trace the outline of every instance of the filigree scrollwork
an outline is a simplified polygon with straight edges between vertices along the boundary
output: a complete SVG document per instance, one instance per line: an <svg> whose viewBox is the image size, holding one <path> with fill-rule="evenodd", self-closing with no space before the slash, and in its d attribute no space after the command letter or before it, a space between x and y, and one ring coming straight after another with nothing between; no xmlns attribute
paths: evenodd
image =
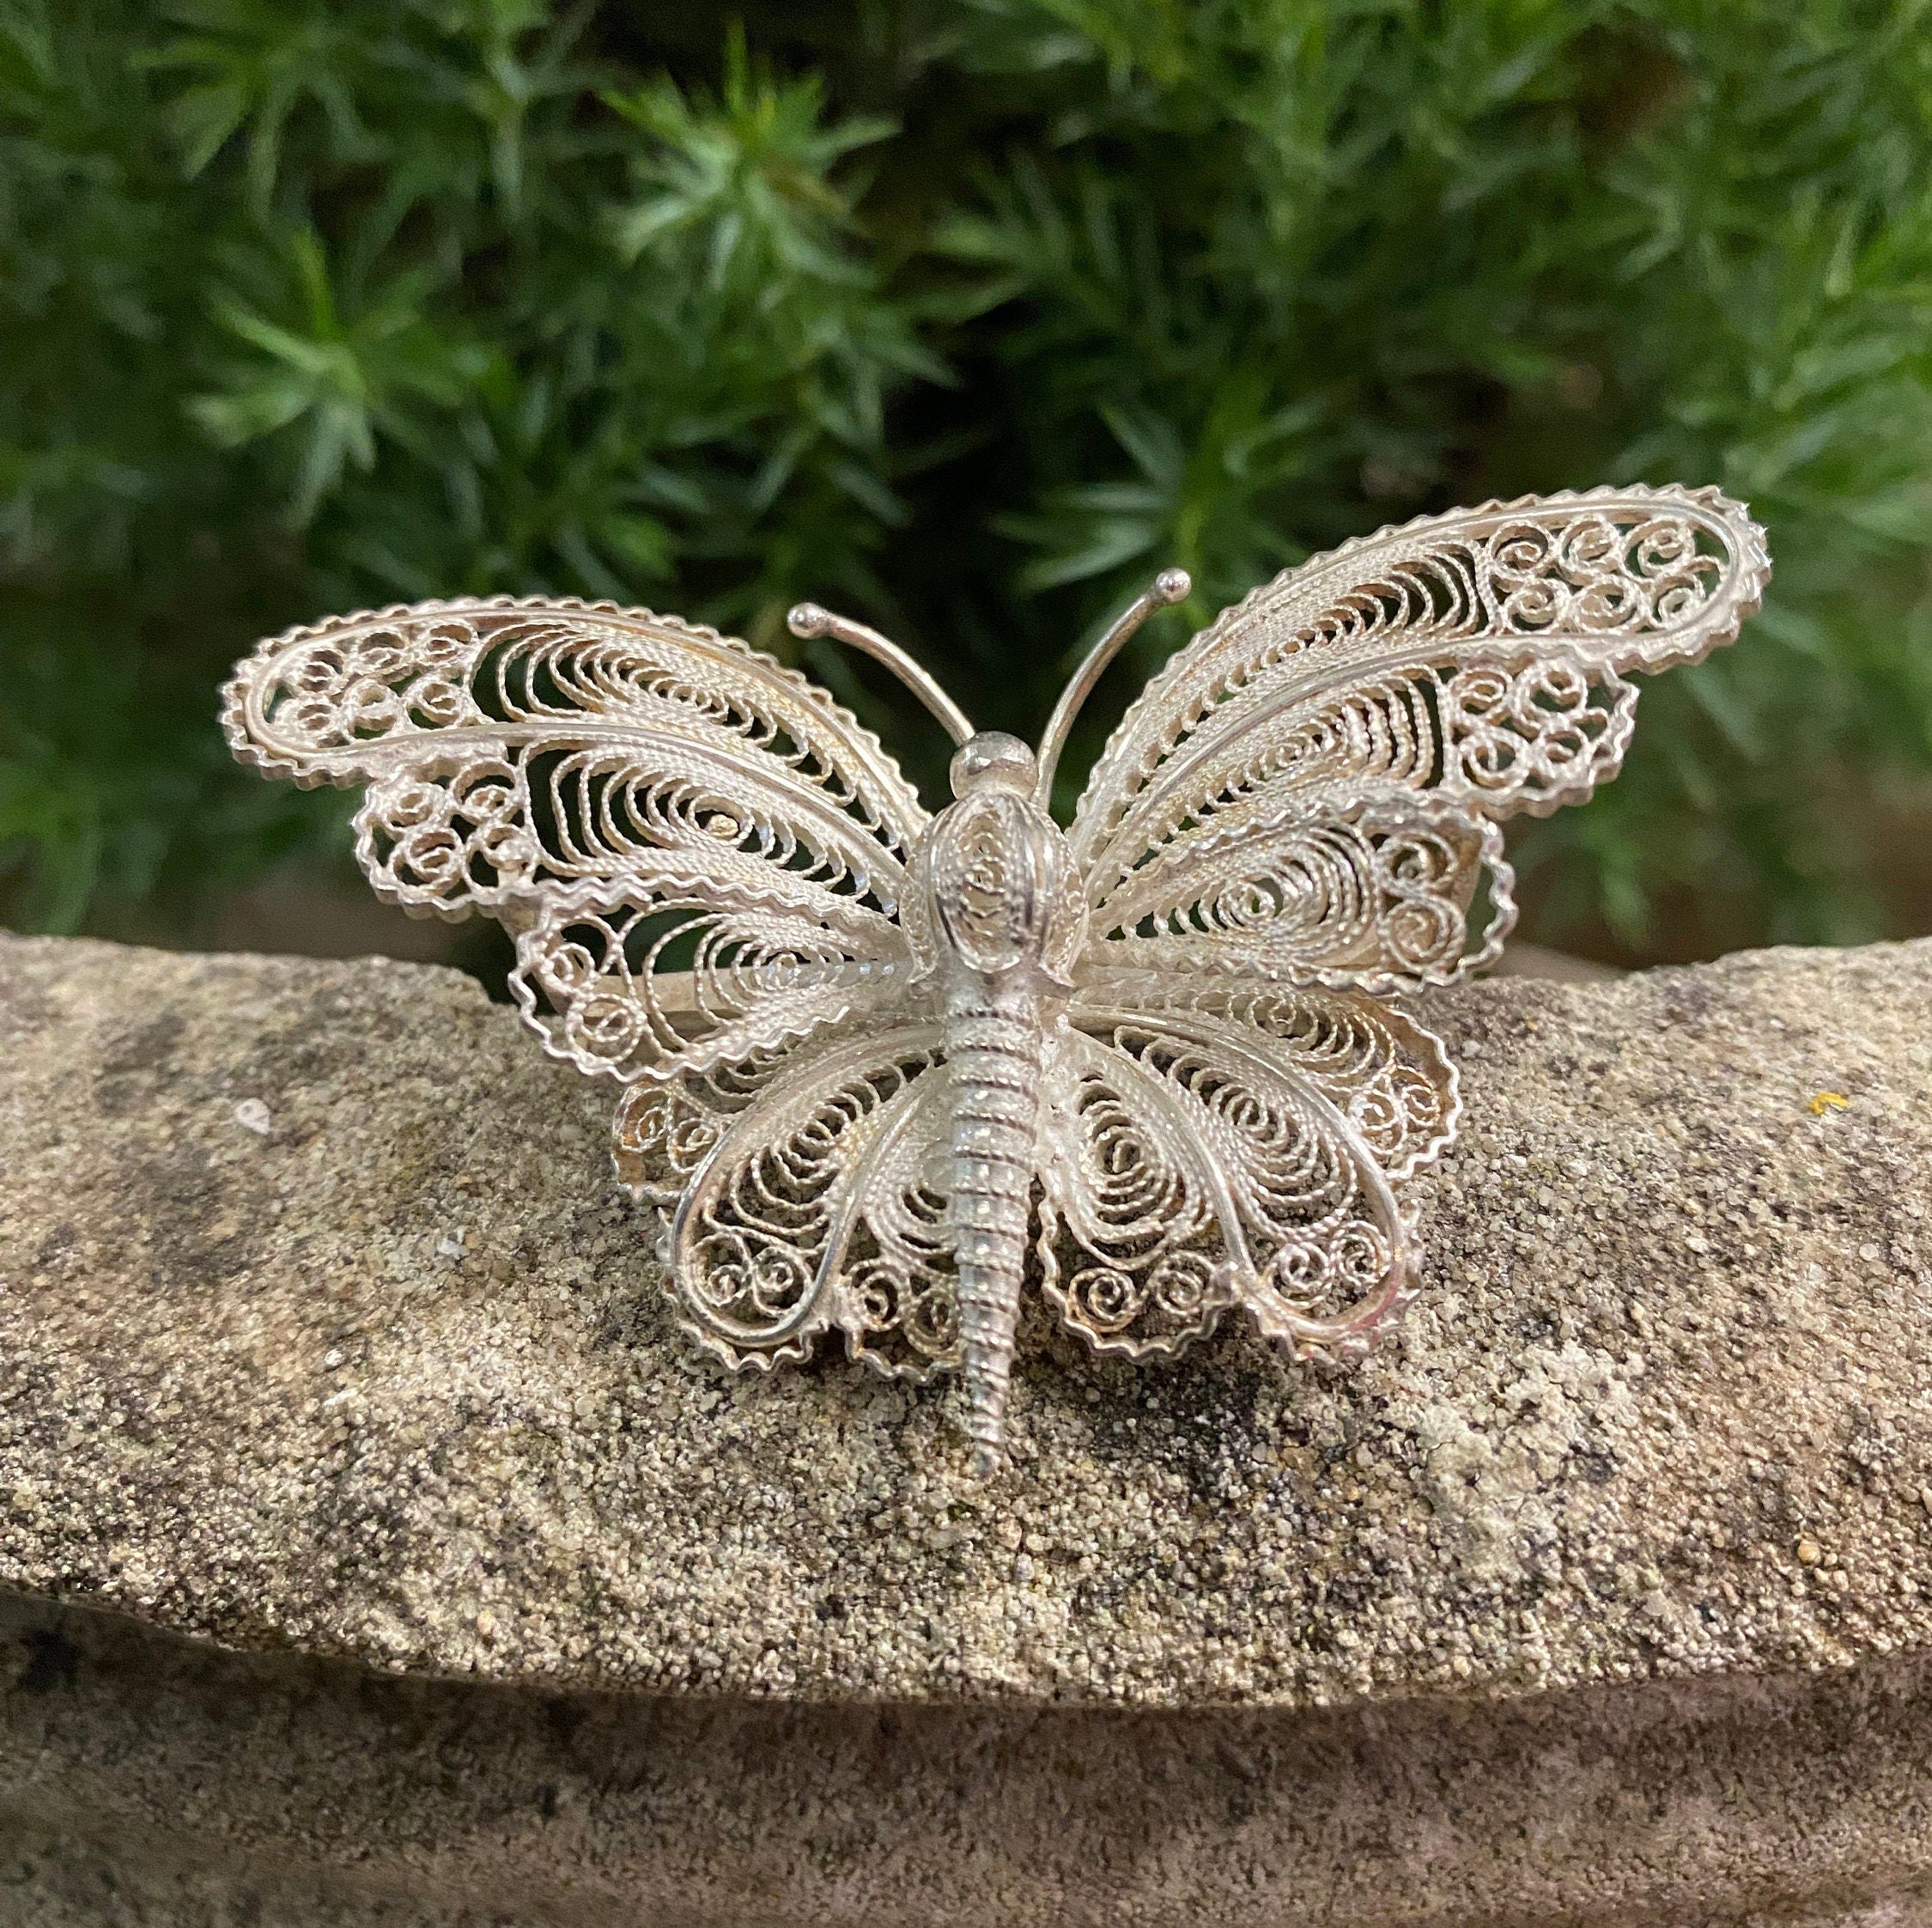
<svg viewBox="0 0 1932 1928"><path fill-rule="evenodd" d="M1036 1246L1044 1290L1067 1324L1097 1350L1139 1357L1170 1354L1209 1329L1232 1297L1233 1268L1214 1209L1214 1178L1206 1162L1212 1152L1188 1140L1150 1104L1130 1075L1113 1073L1070 1038L1054 1055L1046 1086L1047 1127L1059 1154L1043 1176L1043 1196Z"/></svg>
<svg viewBox="0 0 1932 1928"><path fill-rule="evenodd" d="M1769 575L1761 536L1740 510L1713 492L1625 490L1492 505L1382 532L1291 570L1226 612L1147 686L1094 769L1070 836L1098 917L1150 859L1180 863L1277 810L1287 792L1347 818L1363 799L1399 788L1421 799L1456 800L1472 819L1543 812L1581 798L1615 773L1630 736L1634 694L1626 673L1694 660L1733 635Z"/></svg>
<svg viewBox="0 0 1932 1928"><path fill-rule="evenodd" d="M486 718L470 694L468 683L484 644L475 626L460 613L423 621L415 611L398 611L406 620L392 627L379 619L293 634L281 654L273 702L275 733L305 765L338 756L365 754L370 747L396 737L483 724Z"/></svg>
<svg viewBox="0 0 1932 1928"><path fill-rule="evenodd" d="M944 1080L920 1080L939 1059L940 1031L931 1026L842 1042L800 1054L756 1104L726 1123L688 1181L671 1224L674 1286L693 1332L735 1366L802 1357L830 1325L844 1328L854 1354L895 1375L918 1378L953 1358L958 1323L945 1226L945 1174L935 1154L944 1127ZM668 1149L677 1113L653 1114L651 1127Z"/></svg>
<svg viewBox="0 0 1932 1928"><path fill-rule="evenodd" d="M1050 1089L1059 1136L1069 1153L1042 1172L1052 1217L1041 1244L1046 1287L1069 1324L1101 1351L1169 1353L1211 1328L1224 1306L1240 1303L1266 1333L1286 1340L1300 1356L1345 1356L1363 1347L1377 1323L1408 1289L1407 1231L1371 1150L1346 1113L1272 1057L1257 1031L1196 1013L1143 1018L1075 1007L1079 1026Z"/></svg>
<svg viewBox="0 0 1932 1928"><path fill-rule="evenodd" d="M519 936L512 989L550 1050L585 1071L622 1079L677 1077L769 1053L904 995L913 976L911 954L896 925L862 906L817 897L794 877L735 891L720 880L695 892L673 875L657 880L641 866L622 886L601 885L549 898L536 922Z"/></svg>
<svg viewBox="0 0 1932 1928"><path fill-rule="evenodd" d="M1450 1143L1459 1116L1456 1077L1438 1040L1381 997L1452 982L1495 957L1515 914L1499 824L1580 800L1618 769L1634 722L1633 673L1696 660L1735 635L1769 572L1760 532L1715 491L1631 489L1491 505L1386 531L1303 564L1226 611L1152 680L1102 754L1068 831L1046 813L1052 769L1079 702L1135 621L1188 592L1178 571L1163 577L1076 672L1036 762L1014 739L977 735L917 665L875 633L811 607L793 613L798 633L853 641L896 670L962 742L953 805L931 818L879 744L824 692L746 644L669 617L562 601L461 601L369 613L289 632L237 666L224 721L240 757L298 783L366 784L356 850L380 894L418 914L495 915L517 936L513 994L550 1052L621 1086L613 1149L618 1179L659 1216L667 1289L687 1329L734 1369L800 1359L832 1330L874 1371L914 1381L963 1367L977 1457L998 1460L1019 1294L1035 1280L1070 1329L1101 1353L1168 1357L1236 1308L1298 1358L1356 1357L1414 1289L1414 1232L1397 1189Z"/></svg>
<svg viewBox="0 0 1932 1928"><path fill-rule="evenodd" d="M1133 1011L1154 1021L1165 1013L1220 1023L1339 1110L1391 1180L1404 1180L1436 1159L1453 1139L1460 1107L1456 1073L1439 1039L1409 1017L1367 994L1215 976L1198 971L1119 975L1096 968L1088 974L1069 1013L1075 1024L1103 1023L1105 1013Z"/></svg>
<svg viewBox="0 0 1932 1928"><path fill-rule="evenodd" d="M363 814L361 858L380 892L410 906L456 915L475 907L517 916L548 890L620 877L653 852L681 853L706 876L785 869L891 915L927 814L890 757L827 693L743 643L671 618L595 605L500 600L417 605L298 629L261 647L228 688L225 717L231 741L245 760L301 783L366 782L373 792ZM462 849L465 801L495 785L505 812L469 827L486 848Z"/></svg>
<svg viewBox="0 0 1932 1928"><path fill-rule="evenodd" d="M1718 597L1726 580L1725 557L1709 532L1701 544L1698 517L1681 511L1642 514L1640 497L1627 505L1606 505L1604 511L1553 520L1546 510L1507 517L1485 532L1473 532L1467 551L1479 589L1506 632L1536 636L1561 629L1595 636L1667 636L1688 626Z"/></svg>
<svg viewBox="0 0 1932 1928"><path fill-rule="evenodd" d="M1437 680L1446 764L1439 788L1482 804L1500 798L1513 810L1540 815L1585 794L1619 769L1633 727L1637 689L1613 672L1561 654L1528 660L1468 661Z"/></svg>
<svg viewBox="0 0 1932 1928"><path fill-rule="evenodd" d="M1494 824L1459 808L1399 791L1370 794L1346 816L1313 810L1297 798L1279 804L1274 822L1247 812L1139 866L1094 913L1095 926L1108 935L1089 953L1097 968L1233 970L1298 982L1317 982L1382 992L1448 981L1495 957L1514 921L1513 878ZM1469 943L1469 907L1483 873L1489 879L1489 920L1479 946Z"/></svg>
<svg viewBox="0 0 1932 1928"><path fill-rule="evenodd" d="M537 841L528 827L528 800L521 769L496 747L484 744L453 769L403 769L372 786L353 823L359 861L383 895L410 909L461 918L476 894L496 896L526 887L540 859Z"/></svg>
<svg viewBox="0 0 1932 1928"><path fill-rule="evenodd" d="M662 1207L674 1206L732 1120L732 1112L704 1100L684 1079L671 1082L635 1085L626 1091L618 1105L613 1128L615 1170L620 1182L635 1195Z"/></svg>

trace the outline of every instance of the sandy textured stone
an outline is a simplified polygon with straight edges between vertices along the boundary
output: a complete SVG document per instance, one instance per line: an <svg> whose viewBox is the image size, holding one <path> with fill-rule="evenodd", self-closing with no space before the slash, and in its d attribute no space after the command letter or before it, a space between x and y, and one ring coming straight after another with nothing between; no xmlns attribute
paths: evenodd
<svg viewBox="0 0 1932 1928"><path fill-rule="evenodd" d="M562 1688L934 1701L970 1697L1163 1706L1244 1701L1294 1708L1875 1663L1925 1649L1932 1624L1932 944L1756 954L1600 985L1489 982L1431 1007L1464 1064L1465 1133L1443 1171L1419 1186L1426 1286L1402 1338L1357 1376L1323 1380L1288 1367L1237 1324L1173 1368L1099 1364L1036 1319L1024 1335L1010 1475L975 1483L949 1392L908 1393L837 1360L764 1379L728 1380L675 1332L641 1218L607 1176L607 1092L544 1060L512 1015L453 973L398 964L179 956L50 940L0 942L0 1585L92 1604L223 1645Z"/></svg>
<svg viewBox="0 0 1932 1928"><path fill-rule="evenodd" d="M1838 1674L1599 1687L1488 1705L1437 1700L1330 1710L1121 1711L957 1703L909 1707L531 1693L489 1684L380 1677L304 1656L227 1655L100 1615L0 1599L0 1923L21 1928L1932 1928L1932 1660L1889 1660Z"/></svg>

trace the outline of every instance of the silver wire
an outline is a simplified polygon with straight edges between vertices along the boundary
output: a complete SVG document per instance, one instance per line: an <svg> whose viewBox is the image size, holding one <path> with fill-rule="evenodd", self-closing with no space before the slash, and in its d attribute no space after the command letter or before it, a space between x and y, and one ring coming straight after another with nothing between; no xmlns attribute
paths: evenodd
<svg viewBox="0 0 1932 1928"><path fill-rule="evenodd" d="M1057 764L1078 712L1116 654L1152 613L1163 607L1181 602L1192 592L1192 579L1184 569L1162 571L1151 586L1114 622L1096 644L1066 686L1044 731L1039 749L1036 797L1043 807L1048 806Z"/></svg>
<svg viewBox="0 0 1932 1928"><path fill-rule="evenodd" d="M917 696L958 745L965 744L975 733L969 719L941 687L904 649L865 624L836 615L815 604L805 601L792 607L786 620L793 635L808 640L828 636L868 655L888 667Z"/></svg>

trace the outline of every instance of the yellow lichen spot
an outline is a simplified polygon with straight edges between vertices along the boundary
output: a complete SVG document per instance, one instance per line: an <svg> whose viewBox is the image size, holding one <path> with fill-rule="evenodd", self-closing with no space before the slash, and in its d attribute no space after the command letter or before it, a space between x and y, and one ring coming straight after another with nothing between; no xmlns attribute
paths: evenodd
<svg viewBox="0 0 1932 1928"><path fill-rule="evenodd" d="M1850 1099L1844 1094L1828 1091L1819 1092L1808 1101L1807 1109L1814 1116L1823 1116L1827 1110L1848 1109Z"/></svg>

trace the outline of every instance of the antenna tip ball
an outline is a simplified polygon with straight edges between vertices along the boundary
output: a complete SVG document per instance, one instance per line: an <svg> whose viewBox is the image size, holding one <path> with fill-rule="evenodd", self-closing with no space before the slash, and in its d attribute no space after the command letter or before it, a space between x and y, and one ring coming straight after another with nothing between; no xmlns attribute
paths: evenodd
<svg viewBox="0 0 1932 1928"><path fill-rule="evenodd" d="M802 639L811 639L824 636L830 622L827 611L818 605L810 602L802 602L793 606L787 615L787 626L794 636Z"/></svg>
<svg viewBox="0 0 1932 1928"><path fill-rule="evenodd" d="M1157 598L1163 604L1171 605L1180 602L1190 594L1193 586L1191 576L1186 570L1176 569L1163 571L1156 578L1154 588Z"/></svg>

